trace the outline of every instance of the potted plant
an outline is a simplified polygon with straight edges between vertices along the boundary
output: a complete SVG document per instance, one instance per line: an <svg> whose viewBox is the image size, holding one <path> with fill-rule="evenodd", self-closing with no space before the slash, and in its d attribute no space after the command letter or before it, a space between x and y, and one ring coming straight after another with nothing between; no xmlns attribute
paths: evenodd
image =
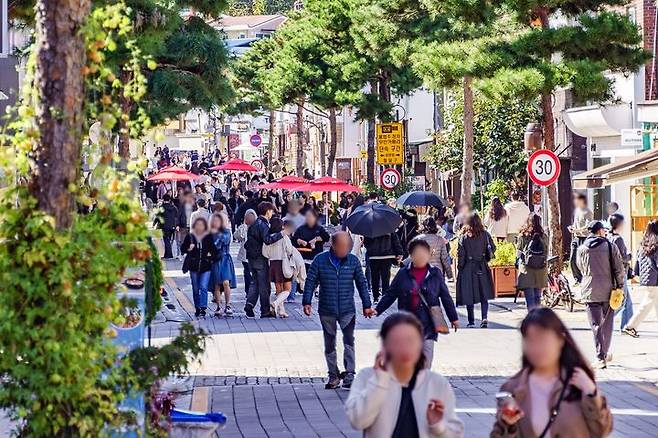
<svg viewBox="0 0 658 438"><path fill-rule="evenodd" d="M493 276L495 297L516 294L516 283L517 271L515 266L516 260L516 246L509 242L501 242L496 245L496 249L494 257L489 263Z"/></svg>

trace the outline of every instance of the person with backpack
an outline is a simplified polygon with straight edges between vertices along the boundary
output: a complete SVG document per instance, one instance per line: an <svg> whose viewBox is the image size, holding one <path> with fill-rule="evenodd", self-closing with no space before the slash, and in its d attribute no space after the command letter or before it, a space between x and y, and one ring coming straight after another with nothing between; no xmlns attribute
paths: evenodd
<svg viewBox="0 0 658 438"><path fill-rule="evenodd" d="M617 246L609 242L605 235L605 226L599 221L592 221L588 226L590 234L578 249L577 254L577 265L582 274L581 291L582 300L587 306L588 317L594 337L598 361L593 366L600 369L607 368L607 364L612 358L608 355L613 329L614 311L610 305L612 291L622 287L625 275L623 261Z"/></svg>
<svg viewBox="0 0 658 438"><path fill-rule="evenodd" d="M549 244L548 236L544 231L541 225L541 217L533 213L529 218L526 224L520 231L518 236L516 245L519 262L517 285L517 289L523 290L528 310L540 306L542 290L547 286L547 259Z"/></svg>

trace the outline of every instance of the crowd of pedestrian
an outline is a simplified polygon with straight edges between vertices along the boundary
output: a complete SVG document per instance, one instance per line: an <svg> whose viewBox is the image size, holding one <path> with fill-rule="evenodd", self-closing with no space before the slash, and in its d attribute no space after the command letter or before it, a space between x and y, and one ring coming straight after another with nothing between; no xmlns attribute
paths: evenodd
<svg viewBox="0 0 658 438"><path fill-rule="evenodd" d="M604 436L611 428L610 412L595 382L592 367L585 362L568 331L552 310L542 307L542 291L547 287L549 238L539 215L531 212L519 193L512 193L508 204L495 197L482 217L467 203L457 205L450 197L445 207L422 210L422 215L414 209L399 210L402 221L398 229L375 237L358 235L344 225L348 216L362 205L381 203L397 209L394 200L381 200L377 194L339 193L336 203L324 192L319 201L309 194L260 188L262 183L274 180L274 174L261 178L243 173L220 175L207 171L219 158L215 156L174 158L166 151L160 151L156 161L158 168L178 163L201 177L192 182L145 184L145 197L163 207L155 222L163 233L165 259L183 258L183 271L190 274L197 317L234 315L231 299L237 286L236 264L244 277L246 303L243 310L247 318L288 318L285 304L302 295L303 313L311 316L315 299L324 341L324 352L328 373L326 388L352 388L345 408L353 426L364 431L364 436L463 437L463 425L455 413L455 396L446 379L430 370L439 334L459 329L458 305L466 307L467 327L476 327L476 305L480 311L479 328L488 328L488 302L494 298L494 283L489 263L495 256L497 246L510 241L516 248L518 273L517 287L524 295L529 313L521 325L523 344L522 369L504 385L492 437L520 437L560 435L570 427L584 432L581 436ZM637 338L637 329L652 307L658 309L658 222L650 222L634 266L622 235L624 216L613 211L606 222L592 220L585 195L574 196L575 207L570 262L574 278L579 284L594 336L598 360L594 367L605 367L608 361L614 314L621 313L621 332ZM357 312L369 319L383 314L396 302L398 311L385 319L380 330L382 348L371 369L355 370L355 333ZM630 298L630 278L638 276L647 297L635 315ZM621 307L612 309L611 296L620 287L625 298ZM339 327L344 349L341 372L336 346ZM455 280L456 301L451 296L446 282ZM208 293L212 294L216 309L208 311ZM230 249L233 242L239 245L234 261ZM358 312L355 295L361 299Z"/></svg>

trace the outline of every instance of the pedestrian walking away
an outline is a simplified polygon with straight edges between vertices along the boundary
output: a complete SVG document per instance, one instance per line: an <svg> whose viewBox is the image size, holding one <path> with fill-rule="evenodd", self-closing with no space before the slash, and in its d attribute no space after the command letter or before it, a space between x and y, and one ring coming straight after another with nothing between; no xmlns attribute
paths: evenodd
<svg viewBox="0 0 658 438"><path fill-rule="evenodd" d="M578 268L582 274L581 291L581 297L587 308L589 321L594 337L598 361L593 365L597 368L607 368L607 363L612 359L608 355L613 328L614 314L609 302L612 290L622 287L626 273L623 268L623 261L618 248L606 239L604 225L599 221L593 221L587 226L590 234L578 249L577 256L577 262Z"/></svg>
<svg viewBox="0 0 658 438"><path fill-rule="evenodd" d="M522 369L501 386L501 392L497 394L498 410L490 438L583 437L606 437L612 430L612 415L605 398L596 384L594 373L579 350L567 328L553 311L547 308L536 308L531 310L521 324L522 346Z"/></svg>
<svg viewBox="0 0 658 438"><path fill-rule="evenodd" d="M516 243L516 238L522 229L527 223L530 213L530 209L522 200L522 195L517 191L513 191L510 196L512 201L506 203L504 207L508 217L507 232L507 242Z"/></svg>
<svg viewBox="0 0 658 438"><path fill-rule="evenodd" d="M230 251L230 247L232 240L231 225L227 215L223 213L211 215L210 227L210 231L216 253L212 266L211 283L217 307L215 312L215 316L222 316L221 303L221 296L223 291L225 305L223 313L227 316L233 316L233 310L231 304L231 291L237 287L237 283L234 265Z"/></svg>
<svg viewBox="0 0 658 438"><path fill-rule="evenodd" d="M237 227L234 235L234 239L239 245L236 261L242 264L243 268L243 275L245 291L245 296L248 296L251 284L251 273L250 268L246 254L245 244L247 239L247 234L249 226L253 224L257 219L257 215L254 210L248 209L244 215L244 223Z"/></svg>
<svg viewBox="0 0 658 438"><path fill-rule="evenodd" d="M635 313L623 330L624 333L634 337L639 337L637 329L653 308L657 317L658 315L658 221L653 220L648 224L638 252L636 268L636 273L639 277L640 281L640 285L634 290L645 293L643 300Z"/></svg>
<svg viewBox="0 0 658 438"><path fill-rule="evenodd" d="M529 218L526 225L519 232L516 245L517 253L517 257L519 261L517 285L517 289L523 290L527 306L528 311L541 305L541 298L542 290L547 287L548 278L547 265L547 257L549 245L549 240L541 225L541 217L533 213Z"/></svg>
<svg viewBox="0 0 658 438"><path fill-rule="evenodd" d="M415 237L412 241L419 240L424 240L429 244L431 251L430 265L437 267L441 270L444 276L449 279L453 279L453 274L452 265L448 251L446 241L439 233L439 228L434 218L430 217L423 220L423 233Z"/></svg>
<svg viewBox="0 0 658 438"><path fill-rule="evenodd" d="M173 259L172 247L178 225L178 210L172 202L172 198L169 194L165 194L162 200L162 205L160 213L156 217L155 221L157 227L161 229L163 234L164 254L164 259Z"/></svg>
<svg viewBox="0 0 658 438"><path fill-rule="evenodd" d="M309 317L312 312L312 301L315 289L319 286L318 302L318 310L324 338L324 350L328 371L329 379L326 385L327 390L340 387L342 377L344 388L351 387L355 372L355 356L354 333L356 321L356 306L354 298L355 284L361 299L364 317L370 318L374 315L362 267L357 257L350 253L352 242L348 233L341 231L331 236L331 249L316 256L308 270L303 299L303 311ZM337 324L341 329L344 347L344 375L338 370L336 344Z"/></svg>
<svg viewBox="0 0 658 438"><path fill-rule="evenodd" d="M398 304L398 309L408 311L417 317L423 328L423 353L426 359L425 365L430 369L434 355L434 345L438 338L436 325L432 315L432 308L442 306L445 311L452 326L456 330L459 326L459 318L453 301L448 289L442 271L430 264L431 246L424 240L416 238L410 242L408 250L410 255L410 262L399 270L390 286L385 292L375 310L377 315L382 315L396 300Z"/></svg>
<svg viewBox="0 0 658 438"><path fill-rule="evenodd" d="M252 286L247 296L247 300L244 310L247 316L252 318L255 316L254 309L258 300L260 300L261 318L275 317L276 315L271 311L270 304L270 294L271 290L269 278L269 266L267 258L263 254L263 245L271 245L284 237L282 232L274 233L270 233L270 226L269 221L273 216L276 208L272 203L266 202L262 202L258 207L259 218L247 229L247 240L245 244L245 248L252 278Z"/></svg>
<svg viewBox="0 0 658 438"><path fill-rule="evenodd" d="M484 225L491 236L499 242L507 240L508 232L509 217L502 203L498 197L493 197L491 201L491 206L484 218Z"/></svg>
<svg viewBox="0 0 658 438"><path fill-rule="evenodd" d="M365 438L393 437L398 438L428 438L432 437L451 438L460 438L464 436L464 427L462 421L456 416L456 401L452 387L446 378L426 368L423 352L423 328L419 320L413 315L407 312L399 312L387 317L380 329L380 336L382 343L381 351L375 357L374 366L361 370L354 381L345 405L347 416L354 429L362 430Z"/></svg>
<svg viewBox="0 0 658 438"><path fill-rule="evenodd" d="M572 235L570 255L570 267L576 283L582 282L582 276L577 263L577 250L584 242L588 235L588 225L593 219L593 213L587 206L587 198L585 194L581 193L575 193L573 198L574 206L574 217L572 225L568 228Z"/></svg>
<svg viewBox="0 0 658 438"><path fill-rule="evenodd" d="M207 308L208 292L212 263L216 256L216 251L212 238L208 232L208 226L207 222L203 217L199 217L192 224L192 230L186 237L183 243L183 251L185 258L182 267L184 273L189 272L192 286L195 311L195 317L205 317Z"/></svg>
<svg viewBox="0 0 658 438"><path fill-rule="evenodd" d="M269 279L275 286L276 299L270 305L271 312L280 317L287 319L288 315L286 312L284 303L291 291L294 272L290 267L294 249L288 235L284 235L284 237L269 245L263 245L263 254L269 261ZM270 233L282 233L284 230L284 222L279 218L272 218L270 222ZM292 227L286 230L289 234Z"/></svg>
<svg viewBox="0 0 658 438"><path fill-rule="evenodd" d="M385 235L372 238L368 237L364 237L363 245L366 249L366 259L370 269L370 278L374 303L377 304L381 294L380 289L382 292L389 288L390 280L391 266L401 260L404 252L397 233L393 232Z"/></svg>
<svg viewBox="0 0 658 438"><path fill-rule="evenodd" d="M458 242L458 271L456 289L457 306L466 306L468 317L468 327L475 327L474 305L479 302L481 306L481 328L487 328L488 300L494 298L493 276L487 263L493 258L496 247L490 235L484 228L481 220L475 212L467 217Z"/></svg>
<svg viewBox="0 0 658 438"><path fill-rule="evenodd" d="M634 274L630 266L632 256L629 252L624 239L621 234L624 230L625 226L624 216L618 213L612 213L609 217L608 222L610 227L608 237L611 243L617 246L623 261L623 268L625 273L623 286L624 296L624 300L621 306L614 312L615 316L621 312L620 330L624 333L624 329L627 325L633 315L633 305L630 293L629 280L633 278ZM609 202L608 206L609 212L617 204Z"/></svg>

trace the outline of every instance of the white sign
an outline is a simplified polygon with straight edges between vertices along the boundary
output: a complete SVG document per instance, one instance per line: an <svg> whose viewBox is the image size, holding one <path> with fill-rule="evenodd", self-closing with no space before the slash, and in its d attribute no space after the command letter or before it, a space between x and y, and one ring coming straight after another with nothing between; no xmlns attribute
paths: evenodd
<svg viewBox="0 0 658 438"><path fill-rule="evenodd" d="M531 155L528 162L527 169L529 176L534 183L540 186L547 186L553 184L558 179L561 168L559 159L554 152L546 149L540 149Z"/></svg>
<svg viewBox="0 0 658 438"><path fill-rule="evenodd" d="M381 173L380 178L381 185L384 189L389 190L393 189L400 183L401 179L401 175L396 169L392 168L387 168Z"/></svg>
<svg viewBox="0 0 658 438"><path fill-rule="evenodd" d="M621 129L621 145L629 147L643 147L643 140L642 129Z"/></svg>

